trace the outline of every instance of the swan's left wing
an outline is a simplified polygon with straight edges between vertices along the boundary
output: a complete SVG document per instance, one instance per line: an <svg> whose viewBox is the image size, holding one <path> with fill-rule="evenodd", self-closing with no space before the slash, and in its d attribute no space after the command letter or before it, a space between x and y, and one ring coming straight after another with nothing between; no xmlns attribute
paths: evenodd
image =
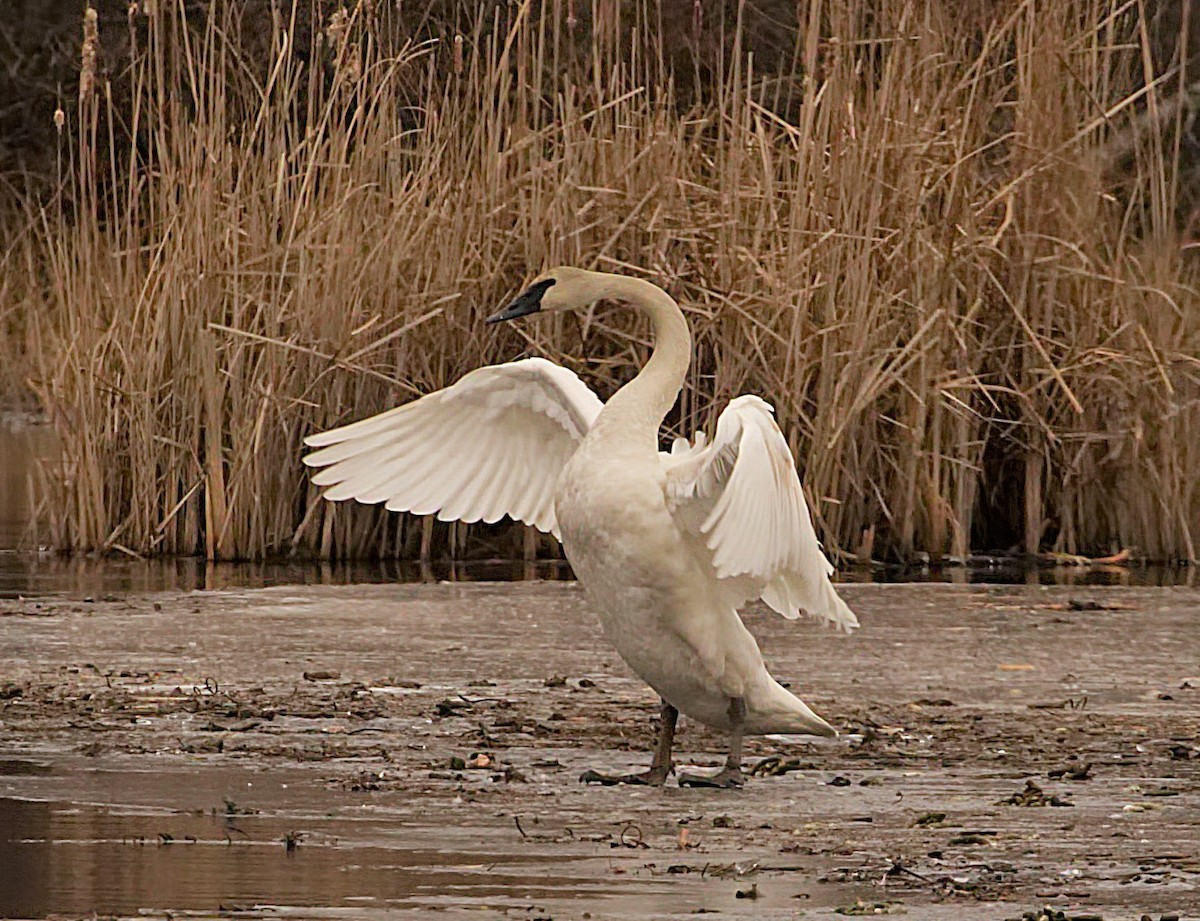
<svg viewBox="0 0 1200 921"><path fill-rule="evenodd" d="M783 616L795 619L802 611L849 630L859 625L856 616L835 591L829 577L833 571L818 542L791 452L775 420L771 405L755 396L736 397L719 417L713 443L707 445L699 435L693 447L680 438L669 455L662 455L666 476L666 497L676 521L711 553L711 563L719 579L745 597L759 597Z"/></svg>
<svg viewBox="0 0 1200 921"><path fill-rule="evenodd" d="M475 369L451 386L376 416L307 438L306 444L320 449L304 457L306 466L323 468L312 477L315 484L328 487L324 497L334 501L352 498L364 503L385 502L389 510L433 515L444 521L493 522L506 515L558 536L554 508L554 489L563 468L603 407L600 400L574 373L539 357Z"/></svg>

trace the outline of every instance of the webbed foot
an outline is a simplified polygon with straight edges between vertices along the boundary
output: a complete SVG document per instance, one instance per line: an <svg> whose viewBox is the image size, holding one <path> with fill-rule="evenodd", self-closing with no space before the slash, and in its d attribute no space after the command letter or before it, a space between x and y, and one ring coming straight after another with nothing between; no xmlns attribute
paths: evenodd
<svg viewBox="0 0 1200 921"><path fill-rule="evenodd" d="M587 770L580 777L580 782L587 784L598 784L606 786L622 785L635 785L662 786L669 774L673 772L673 768L652 767L648 770L640 773L620 774L603 774L594 770Z"/></svg>
<svg viewBox="0 0 1200 921"><path fill-rule="evenodd" d="M715 774L707 775L684 773L679 775L678 781L679 787L693 787L731 789L741 788L745 782L745 776L739 767L727 766Z"/></svg>

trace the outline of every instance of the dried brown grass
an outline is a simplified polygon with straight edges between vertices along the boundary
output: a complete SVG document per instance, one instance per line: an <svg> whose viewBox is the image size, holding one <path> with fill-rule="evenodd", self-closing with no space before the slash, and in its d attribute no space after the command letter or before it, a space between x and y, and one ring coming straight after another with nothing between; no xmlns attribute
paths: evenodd
<svg viewBox="0 0 1200 921"><path fill-rule="evenodd" d="M165 0L132 35L131 108L118 112L100 79L91 78L64 132L60 198L28 211L37 231L7 250L0 291L25 307L21 341L34 391L61 434L66 456L44 483L52 542L59 547L254 559L300 547L327 556L426 554L477 533L321 503L298 461L302 436L442 386L479 364L538 352L576 369L606 396L645 360L648 332L622 312L547 319L497 337L479 321L540 266L563 262L643 274L665 284L686 308L696 336L696 364L671 425L689 433L738 391L755 391L773 401L798 458L826 546L867 555L957 555L998 540L1080 553L1134 546L1145 557L1196 559L1200 517L1200 338L1196 254L1177 229L1179 130L1188 113L1185 73L1154 71L1138 3L1001 3L966 15L951 1L812 4L788 73L757 74L735 24L723 64L685 106L676 96L655 4L593 3L587 34L567 19L580 0L518 6L512 18L461 21L459 35L398 45L367 0L326 21L306 63L296 52L298 23L277 17L263 69L247 53L232 4L219 0L198 32Z"/></svg>

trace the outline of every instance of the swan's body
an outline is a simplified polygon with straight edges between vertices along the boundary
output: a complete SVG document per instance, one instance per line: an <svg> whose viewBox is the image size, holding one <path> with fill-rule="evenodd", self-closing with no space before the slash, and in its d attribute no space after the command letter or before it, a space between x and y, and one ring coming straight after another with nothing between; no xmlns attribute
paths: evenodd
<svg viewBox="0 0 1200 921"><path fill-rule="evenodd" d="M677 440L670 455L658 451L659 425L677 398L690 360L690 335L679 307L662 289L638 279L561 267L541 276L497 321L545 310L578 308L605 297L624 301L650 315L656 334L656 351L640 374L604 404L571 372L539 358L479 369L442 391L372 418L307 439L322 449L304 459L309 465L327 467L313 478L332 500L351 498L448 520L493 521L506 514L556 535L598 611L606 635L627 663L665 700L662 735L651 773L621 779L660 782L668 772L676 711L733 734L734 746L722 781L737 782L742 732L835 735L835 730L768 674L756 642L736 612L741 604L758 597L789 618L803 611L849 630L858 622L828 581L832 570L817 542L790 452L767 403L753 396L738 397L720 414L714 439Z"/></svg>

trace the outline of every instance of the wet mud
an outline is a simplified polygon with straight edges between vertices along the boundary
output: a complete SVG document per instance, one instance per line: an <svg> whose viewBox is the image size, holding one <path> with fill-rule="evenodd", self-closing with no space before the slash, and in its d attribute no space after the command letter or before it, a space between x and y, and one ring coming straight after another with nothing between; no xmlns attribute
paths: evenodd
<svg viewBox="0 0 1200 921"><path fill-rule="evenodd" d="M607 646L574 583L324 586L0 602L0 917L138 916L151 912L274 917L667 918L707 913L728 918L835 918L902 913L928 919L1093 918L1200 918L1200 594L1193 589L854 585L844 588L865 629L850 637L751 610L747 618L773 671L842 731L835 740L758 738L748 741L746 765L756 771L742 791L580 785L585 769L640 770L648 762L656 700ZM680 764L711 769L722 763L725 738L685 720L678 737Z"/></svg>

